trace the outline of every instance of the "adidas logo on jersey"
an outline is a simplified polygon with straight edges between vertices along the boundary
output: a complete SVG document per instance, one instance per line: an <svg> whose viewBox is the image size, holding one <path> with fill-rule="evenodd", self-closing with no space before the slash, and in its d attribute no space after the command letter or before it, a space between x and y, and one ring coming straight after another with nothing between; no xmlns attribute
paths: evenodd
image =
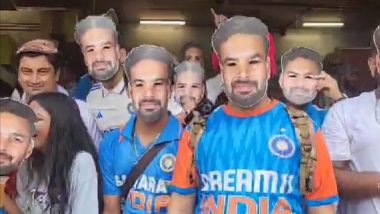
<svg viewBox="0 0 380 214"><path fill-rule="evenodd" d="M100 111L99 111L96 116L96 119L100 119L104 117L103 116Z"/></svg>

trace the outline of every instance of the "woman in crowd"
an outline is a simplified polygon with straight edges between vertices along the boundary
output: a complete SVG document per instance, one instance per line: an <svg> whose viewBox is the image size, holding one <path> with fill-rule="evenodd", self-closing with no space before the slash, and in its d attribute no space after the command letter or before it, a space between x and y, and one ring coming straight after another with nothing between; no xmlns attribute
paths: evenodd
<svg viewBox="0 0 380 214"><path fill-rule="evenodd" d="M80 116L79 110L76 106L75 101L69 97L59 93L53 93L49 92L36 95L31 98L29 104L37 116L36 126L37 130L36 145L31 157L23 164L18 172L17 179L17 193L16 202L22 213L98 213L101 208L100 176L98 162L97 153L93 143Z"/></svg>

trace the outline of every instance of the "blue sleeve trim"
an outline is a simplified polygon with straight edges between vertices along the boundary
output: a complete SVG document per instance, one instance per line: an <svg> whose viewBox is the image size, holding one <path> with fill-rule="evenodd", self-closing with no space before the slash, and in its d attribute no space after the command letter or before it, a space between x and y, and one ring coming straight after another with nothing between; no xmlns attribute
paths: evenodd
<svg viewBox="0 0 380 214"><path fill-rule="evenodd" d="M306 203L308 207L314 207L328 205L335 203L337 203L339 201L339 197L337 196L332 196L334 197L325 198L327 199L317 200L307 200Z"/></svg>
<svg viewBox="0 0 380 214"><path fill-rule="evenodd" d="M169 189L170 193L174 193L172 192L182 195L188 195L192 194L196 192L196 189L194 188L179 188L172 185L168 187L170 188Z"/></svg>

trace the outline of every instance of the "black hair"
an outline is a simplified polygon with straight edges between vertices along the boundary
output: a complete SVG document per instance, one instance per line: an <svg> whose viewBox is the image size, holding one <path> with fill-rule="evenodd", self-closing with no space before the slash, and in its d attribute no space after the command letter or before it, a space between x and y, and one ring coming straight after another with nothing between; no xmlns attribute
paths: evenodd
<svg viewBox="0 0 380 214"><path fill-rule="evenodd" d="M203 54L203 49L201 45L200 44L193 41L188 41L190 42L187 42L182 46L181 51L181 61L185 61L186 59L184 58L186 58L185 54L188 49L192 48L196 48L202 51Z"/></svg>
<svg viewBox="0 0 380 214"><path fill-rule="evenodd" d="M30 128L31 134L31 136L34 136L36 131L34 123L36 122L36 116L35 114L30 107L24 104L9 98L1 98L0 101L0 113L9 113L25 119L27 120Z"/></svg>
<svg viewBox="0 0 380 214"><path fill-rule="evenodd" d="M16 63L18 68L20 64L20 60L24 57L29 57L33 58L41 56L46 56L46 57L48 61L53 67L56 73L58 71L62 64L60 55L59 53L49 54L42 53L36 52L24 52L17 55L16 56Z"/></svg>
<svg viewBox="0 0 380 214"><path fill-rule="evenodd" d="M323 70L322 59L321 55L316 51L308 48L302 47L298 47L296 48L290 49L290 50L283 54L281 58L281 64L283 72L284 70L290 61L292 61L298 58L303 58L314 62L318 68L319 72Z"/></svg>
<svg viewBox="0 0 380 214"><path fill-rule="evenodd" d="M85 125L81 118L79 108L73 99L63 94L54 92L49 92L45 93L41 93L31 97L29 103L34 101L47 111L51 118L49 134L47 139L48 143L47 148L47 152L43 153L35 148L28 162L28 177L30 182L37 178L38 183L46 183L49 198L51 202L50 209L57 207L59 208L59 213L66 213L66 209L71 209L68 205L69 195L70 193L68 189L72 165L75 158L79 152L88 152L92 157L96 166L98 177L93 179L98 179L98 189L99 209L102 210L102 204L101 181L97 152L91 138L88 133Z"/></svg>

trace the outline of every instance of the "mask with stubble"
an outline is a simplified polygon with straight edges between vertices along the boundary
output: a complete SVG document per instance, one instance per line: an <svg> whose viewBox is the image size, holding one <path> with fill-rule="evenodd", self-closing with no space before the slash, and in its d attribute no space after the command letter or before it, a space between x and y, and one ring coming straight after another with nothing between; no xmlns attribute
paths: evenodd
<svg viewBox="0 0 380 214"><path fill-rule="evenodd" d="M232 82L230 87L224 87L225 89L226 96L228 97L230 101L243 108L248 108L252 107L256 105L262 100L266 93L267 89L267 83L265 80L261 86L259 86L258 81L252 80L245 80L239 79Z"/></svg>
<svg viewBox="0 0 380 214"><path fill-rule="evenodd" d="M161 119L163 114L164 114L164 109L160 100L156 99L142 99L142 100L138 102L137 112L143 121L149 122L153 122L157 121Z"/></svg>

